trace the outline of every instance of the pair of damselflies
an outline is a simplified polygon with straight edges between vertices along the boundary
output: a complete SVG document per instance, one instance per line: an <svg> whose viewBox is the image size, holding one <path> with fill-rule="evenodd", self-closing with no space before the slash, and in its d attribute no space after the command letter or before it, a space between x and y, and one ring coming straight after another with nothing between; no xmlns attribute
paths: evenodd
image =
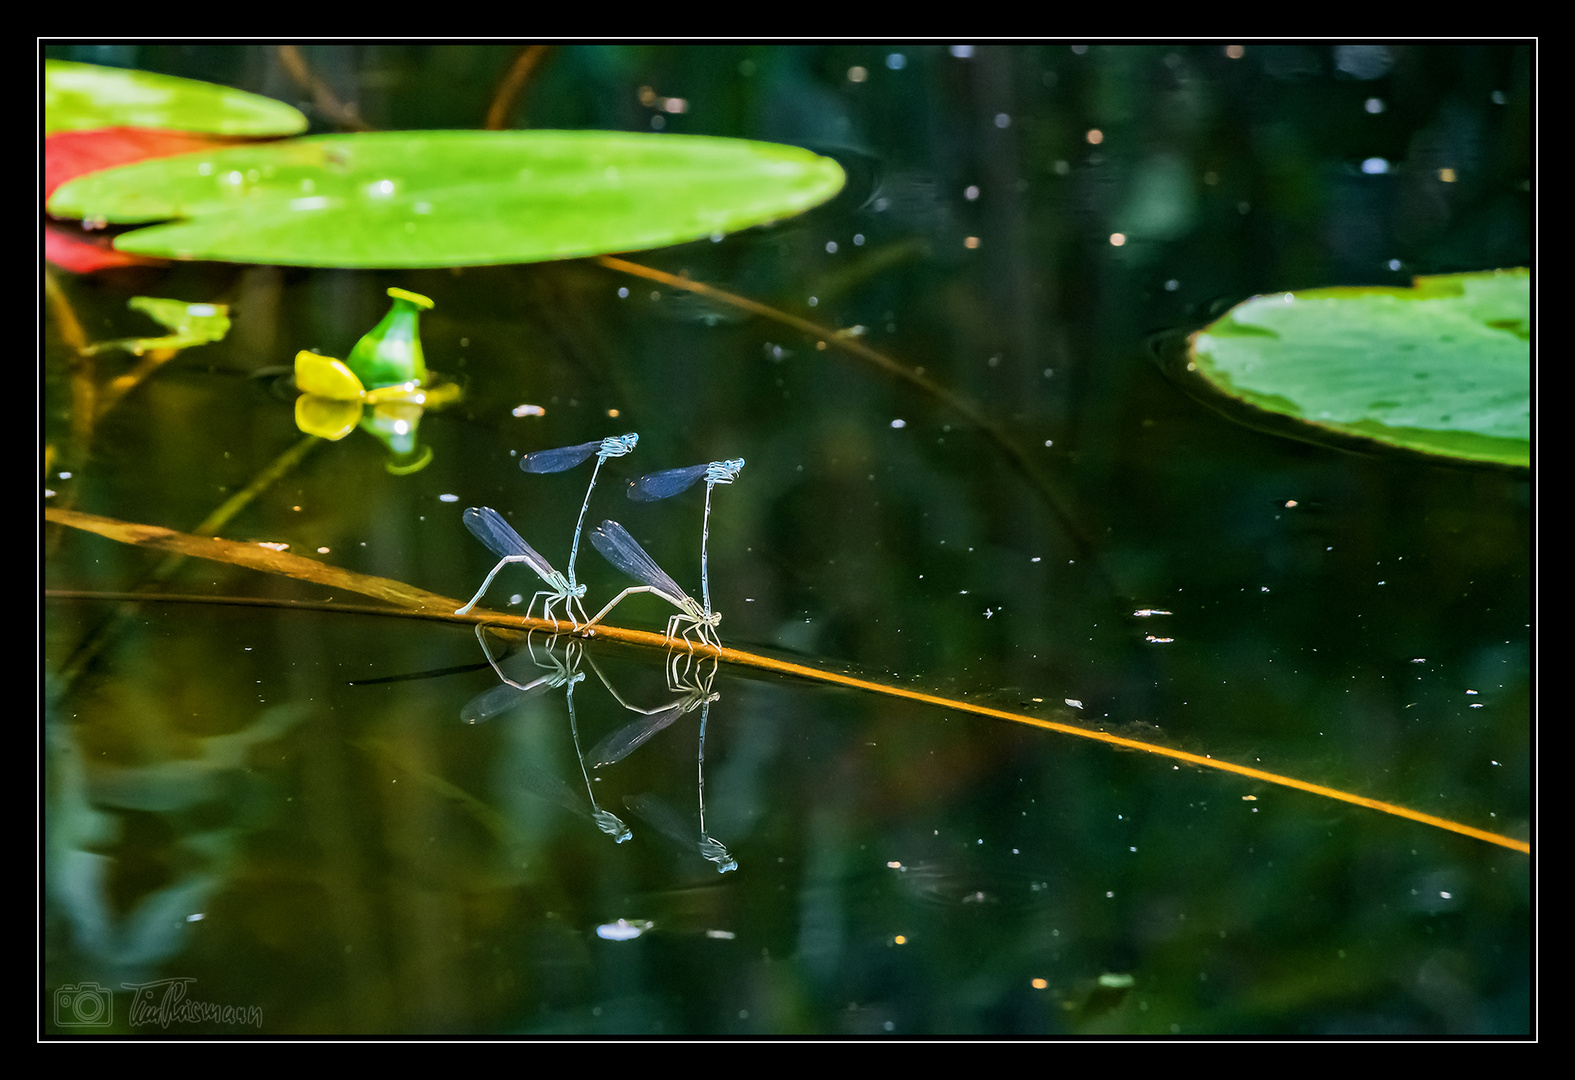
<svg viewBox="0 0 1575 1080"><path fill-rule="evenodd" d="M680 634L687 642L692 632L703 642L721 648L717 630L722 615L711 608L708 573L708 546L711 493L716 484L733 484L746 462L739 458L656 472L632 481L627 494L635 501L654 501L678 495L703 480L706 484L706 499L702 530L701 561L703 603L698 603L675 583L616 520L605 520L591 535L592 544L611 564L642 583L622 590L591 622L598 622L626 597L637 592L651 592L677 607L679 612L669 619L666 634L669 641Z"/></svg>
<svg viewBox="0 0 1575 1080"><path fill-rule="evenodd" d="M711 609L708 576L708 545L711 490L718 484L732 484L745 464L742 458L655 472L631 482L627 493L634 501L655 501L677 495L704 479L707 489L702 531L701 567L703 603L696 601L666 573L618 522L608 519L592 532L591 542L609 562L642 583L625 589L593 618L587 619L582 600L586 587L575 580L574 569L583 521L600 466L607 457L621 456L633 450L639 436L633 434L525 455L520 465L525 472L546 473L563 471L596 456L598 461L577 522L566 576L558 572L491 507L467 508L463 518L468 529L500 559L470 602L456 612L464 615L480 600L498 573L509 564L525 562L549 588L534 593L526 615L543 596L543 618L551 619L552 606L561 602L577 630L581 620L593 627L624 599L636 592L651 592L679 609L667 624L667 640L680 636L687 642L693 633L701 642L721 647L716 632L722 614ZM579 607L580 620L574 620L574 608Z"/></svg>

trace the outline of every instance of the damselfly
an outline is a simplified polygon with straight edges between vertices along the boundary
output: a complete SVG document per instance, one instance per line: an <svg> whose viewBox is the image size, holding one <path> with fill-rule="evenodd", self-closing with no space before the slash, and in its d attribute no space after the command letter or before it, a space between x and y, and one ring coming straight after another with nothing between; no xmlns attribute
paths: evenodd
<svg viewBox="0 0 1575 1080"><path fill-rule="evenodd" d="M498 573L507 565L524 561L549 587L535 593L526 612L527 617L538 598L545 597L542 618L556 621L551 613L553 605L562 601L576 629L586 617L581 600L585 592L585 586L572 584L525 541L498 512L489 507L472 507L464 511L463 520L469 531L500 559L471 601L458 610L455 614L467 614L482 597ZM575 605L580 607L580 621L574 621L572 609Z"/></svg>
<svg viewBox="0 0 1575 1080"><path fill-rule="evenodd" d="M675 496L702 480L706 482L706 499L702 533L702 549L701 556L703 609L708 618L711 613L708 580L708 527L712 489L718 484L732 484L746 463L741 458L661 471L643 476L631 482L628 491L629 498L636 501L654 501Z"/></svg>
<svg viewBox="0 0 1575 1080"><path fill-rule="evenodd" d="M591 534L591 543L614 566L644 584L627 588L611 601L588 624L593 626L599 622L628 595L639 592L654 593L680 610L668 620L666 637L671 642L680 627L686 627L681 635L687 642L690 633L697 633L701 642L721 647L715 631L722 614L707 612L665 573L634 539L621 524L605 519Z"/></svg>
<svg viewBox="0 0 1575 1080"><path fill-rule="evenodd" d="M524 455L521 460L521 471L534 474L557 473L578 466L595 454L597 460L577 523L567 568L567 582L571 588L576 587L575 566L583 521L601 464L609 457L620 457L633 451L638 441L636 432L571 446L533 452Z"/></svg>

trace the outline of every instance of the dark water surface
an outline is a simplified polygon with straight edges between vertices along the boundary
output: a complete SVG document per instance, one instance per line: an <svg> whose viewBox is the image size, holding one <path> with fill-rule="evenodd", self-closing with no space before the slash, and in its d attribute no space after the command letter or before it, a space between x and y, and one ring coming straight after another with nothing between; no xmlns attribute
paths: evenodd
<svg viewBox="0 0 1575 1080"><path fill-rule="evenodd" d="M461 525L463 507L490 504L561 567L589 474L523 475L518 454L637 430L638 450L604 465L588 519L617 518L693 593L704 488L655 504L629 503L620 490L641 472L744 457L739 481L712 493L710 584L725 643L1249 765L1531 839L1531 485L1524 477L1353 455L1256 433L1204 409L1164 379L1148 343L1253 293L1529 263L1531 51L1519 45L1366 47L1046 46L920 47L555 47L516 111L516 126L678 131L792 141L843 160L851 184L833 203L768 229L629 257L845 331L960 396L995 428L803 332L588 262L394 273L198 265L57 279L91 339L146 332L124 302L137 293L234 305L229 338L182 354L79 436L63 343L44 333L45 504L187 532L299 440L289 397L255 374L312 347L338 357L383 314L390 285L432 297L421 327L429 367L466 385L464 402L422 420L432 464L398 477L366 434L319 446L222 532L466 599L494 561ZM1007 722L733 668L664 670L663 654L593 642L579 659L539 639L503 664L523 684L574 658L581 682L538 692L473 725L474 699L501 685L468 627L341 612L216 604L49 599L43 604L45 790L42 1011L46 1031L97 1031L96 994L117 1033L1516 1034L1531 1028L1531 859L1516 851L1341 802ZM479 127L511 48L389 45L303 49L317 72L377 128ZM69 46L48 55L188 75L301 101L271 47ZM44 530L46 589L123 591L146 579L163 557L73 530ZM160 586L173 595L364 602L298 581L192 559ZM578 565L592 612L627 583L583 542ZM613 621L659 630L671 608L635 596ZM486 604L535 591L528 570L501 574ZM182 996L193 1012L132 1009Z"/></svg>

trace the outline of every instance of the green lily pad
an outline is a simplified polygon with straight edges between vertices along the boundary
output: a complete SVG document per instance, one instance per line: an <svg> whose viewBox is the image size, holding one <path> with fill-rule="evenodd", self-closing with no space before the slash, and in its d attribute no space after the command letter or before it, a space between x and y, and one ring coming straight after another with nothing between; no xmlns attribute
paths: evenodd
<svg viewBox="0 0 1575 1080"><path fill-rule="evenodd" d="M171 129L235 136L263 137L299 134L309 126L306 116L283 102L219 85L184 78L64 61L46 60L44 76L45 135L60 131L123 127Z"/></svg>
<svg viewBox="0 0 1575 1080"><path fill-rule="evenodd" d="M116 237L119 250L168 258L352 268L410 268L519 263L643 249L715 236L796 214L831 198L845 182L837 162L793 146L712 137L584 131L473 132L433 131L330 135L219 149L142 162L81 176L57 188L48 205L54 215L124 224L167 222Z"/></svg>
<svg viewBox="0 0 1575 1080"><path fill-rule="evenodd" d="M1386 447L1465 462L1527 469L1530 459L1530 270L1520 269L1417 278L1412 288L1340 287L1254 297L1190 338L1185 367L1215 392L1249 411L1232 415L1280 433L1351 448Z"/></svg>

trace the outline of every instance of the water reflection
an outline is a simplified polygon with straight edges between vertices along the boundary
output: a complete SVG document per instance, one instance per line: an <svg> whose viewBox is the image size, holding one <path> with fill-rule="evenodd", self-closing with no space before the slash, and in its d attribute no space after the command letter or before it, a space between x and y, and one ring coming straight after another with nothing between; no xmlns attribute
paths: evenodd
<svg viewBox="0 0 1575 1080"><path fill-rule="evenodd" d="M68 924L81 970L112 983L143 980L185 951L192 926L202 921L211 899L225 889L253 834L266 819L271 800L264 781L247 764L252 748L276 741L303 719L306 711L296 703L265 708L251 723L236 732L201 739L197 757L173 757L158 735L142 739L143 763L132 766L106 765L84 754L81 729L46 713L44 732L46 770L49 777L44 853L48 917ZM169 848L157 856L170 870L161 884L127 905L123 896L129 860L125 834L140 821L152 822L169 837Z"/></svg>
<svg viewBox="0 0 1575 1080"><path fill-rule="evenodd" d="M681 716L701 708L705 709L720 696L710 690L718 667L715 658L710 658L711 666L702 679L700 672L704 667L706 657L695 662L693 657L675 651L669 655L666 665L669 690L682 696L668 704L649 709L643 709L628 702L613 686L591 660L592 666L609 692L626 710L641 714L642 718L627 725L602 740L591 752L592 766L598 768L619 762Z"/></svg>
<svg viewBox="0 0 1575 1080"><path fill-rule="evenodd" d="M502 683L471 698L460 710L461 721L476 725L513 710L524 702L562 688L564 693L572 740L591 810L588 817L619 845L634 836L628 825L597 802L591 771L620 763L681 717L699 711L696 787L699 819L698 834L691 821L654 794L642 793L623 800L632 811L685 851L696 851L724 873L737 869L739 863L722 842L708 834L705 816L705 743L710 706L722 696L713 689L719 666L716 659L673 650L664 663L664 676L673 700L648 708L630 702L586 651L582 640L566 635L552 636L539 645L528 634L523 650L498 658L484 626L478 625L475 633L487 660ZM587 675L580 668L586 661L617 705L639 717L602 738L588 753L582 750L574 691ZM584 802L563 780L522 762L513 772L527 791L585 817Z"/></svg>
<svg viewBox="0 0 1575 1080"><path fill-rule="evenodd" d="M706 730L711 704L721 697L711 689L719 666L715 657L695 659L692 655L670 652L666 666L670 691L683 695L675 701L654 709L642 709L626 702L591 660L591 664L604 684L623 707L643 716L605 739L592 754L596 768L617 763L681 716L700 709L697 760L697 797L699 813L699 833L696 841L693 828L680 813L649 792L625 798L625 805L684 850L696 850L723 874L738 868L738 862L722 843L709 835L706 829L704 767Z"/></svg>
<svg viewBox="0 0 1575 1080"><path fill-rule="evenodd" d="M486 638L485 626L477 624L476 634L488 661L503 683L468 701L461 711L461 719L474 725L513 708L530 698L560 688L564 688L572 738L591 808L590 818L600 830L620 844L632 838L632 831L620 818L598 805L581 747L574 704L574 687L586 677L577 669L583 654L583 644L576 639L566 637L562 661L551 651L558 637L551 638L540 656L528 637L526 651L507 658L509 671L495 658ZM579 816L586 816L577 795L558 778L522 763L518 767L521 781L527 790L562 806ZM534 671L543 672L524 682L518 681Z"/></svg>
<svg viewBox="0 0 1575 1080"><path fill-rule="evenodd" d="M562 48L529 109L533 125L619 127L627 104L584 91L652 82L715 106L670 117L713 133L766 138L844 118L888 178L790 225L642 256L659 272L754 299L826 332L762 316L711 326L662 318L681 286L597 261L393 274L178 264L160 278L60 280L85 327L120 326L130 291L230 302L232 333L97 411L72 406L97 380L51 323L42 337L50 504L200 535L282 542L335 566L465 598L491 566L454 509L491 503L532 540L573 534L577 480L522 475L519 453L635 428L653 466L744 456L753 474L727 491L714 603L742 648L804 650L817 665L901 673L901 684L1005 704L1063 702L1089 726L1157 725L1171 744L1530 835L1531 485L1263 437L1187 400L1142 351L1144 331L1210 320L1209 298L1521 261L1529 250L1531 54L1520 45L1397 50L1393 78L1421 90L1413 109L1364 110L1383 87L1331 72L1284 81L1271 50L979 47L972 59L912 47L898 72L875 49L775 48L736 50ZM462 628L344 613L212 606L157 609L62 700L88 793L50 758L44 986L117 982L78 945L76 877L56 872L57 841L82 867L133 869L103 924L124 935L143 899L219 865L185 857L215 819L118 808L103 761L143 766L120 732L154 730L177 704L201 733L255 719L258 699L302 702L311 721L252 751L250 769L280 788L270 828L249 831L199 924L170 925L180 944L153 977L202 975L203 998L262 1004L269 1032L776 1033L1493 1033L1529 1029L1535 880L1526 857L1290 791L1270 794L1219 774L891 699L767 679L726 682L714 732L703 701L615 763L594 768L593 746L644 715L619 707L561 641L506 658L497 632L487 637L504 673L365 686L347 681L480 661ZM358 435L317 456L230 528L192 526L299 440L285 411L222 380L316 343L332 354L383 315L385 287L403 284L438 300L421 325L435 361L465 385L467 406L424 418L435 459L416 477L388 477L381 445ZM373 109L474 128L474 95L429 95L438 68L484 86L506 56L335 48L321 57ZM147 556L79 531L46 539L49 589L130 589ZM687 576L700 497L684 505L605 505L675 578ZM315 587L191 560L170 590L253 599L318 599ZM656 668L603 639L586 647L627 701L660 711L679 698ZM49 599L44 666L69 671L96 607ZM266 56L149 49L159 63L267 73ZM1124 216L1167 209L1196 223L1177 241L1144 240ZM633 583L598 558L576 566L600 600ZM1157 147L1193 162L1193 193L1141 176L1167 164ZM722 876L693 851L714 830L746 865ZM590 816L605 806L636 836L611 848ZM1045 501L1050 482L1079 513L1079 540ZM645 599L624 617L661 628L673 609ZM124 828L121 841L67 840L96 826ZM1382 151L1391 171L1363 174L1361 161ZM661 829L653 791L683 828ZM687 741L704 719L709 761Z"/></svg>

